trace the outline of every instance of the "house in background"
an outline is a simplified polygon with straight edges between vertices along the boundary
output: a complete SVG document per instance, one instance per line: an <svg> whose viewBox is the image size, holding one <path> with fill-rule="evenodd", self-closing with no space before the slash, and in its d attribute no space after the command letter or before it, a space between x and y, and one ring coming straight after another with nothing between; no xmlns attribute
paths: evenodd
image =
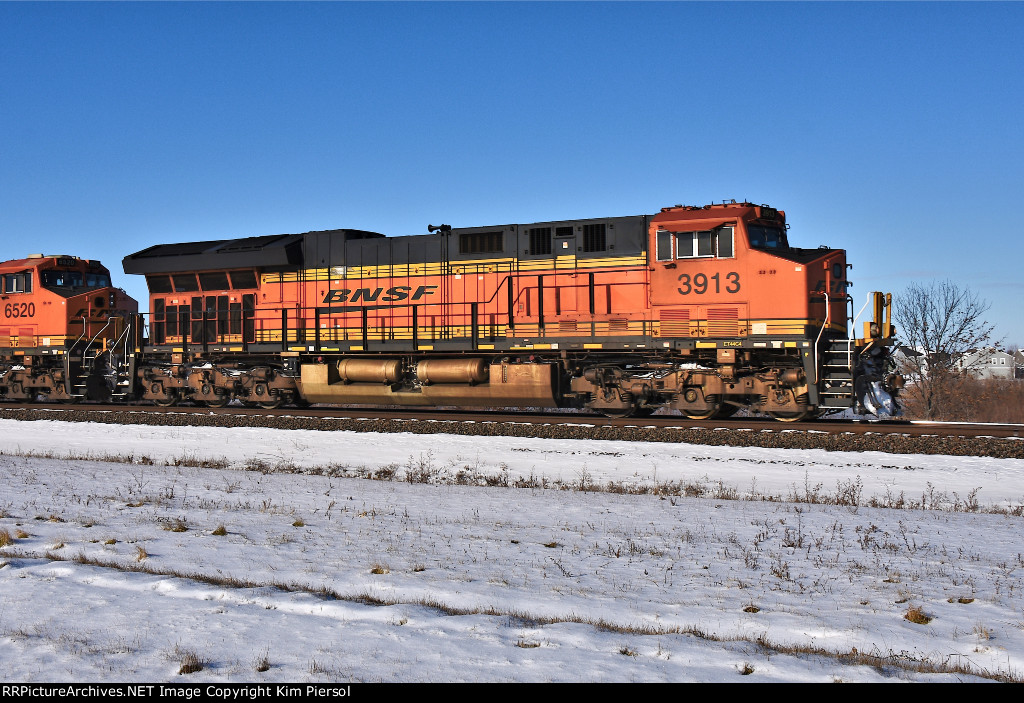
<svg viewBox="0 0 1024 703"><path fill-rule="evenodd" d="M907 381L913 383L918 373L927 374L930 363L943 366L949 365L954 371L963 371L976 379L990 379L1009 380L1017 378L1024 379L1024 351L1019 350L1012 353L990 349L984 350L974 350L964 353L950 365L948 361L949 357L943 354L929 354L917 349L901 346L892 353L901 373L905 376Z"/></svg>
<svg viewBox="0 0 1024 703"><path fill-rule="evenodd" d="M964 354L956 363L956 367L979 379L988 379L1011 380L1016 377L1016 362L1015 355L1003 351L993 350L973 350Z"/></svg>
<svg viewBox="0 0 1024 703"><path fill-rule="evenodd" d="M926 354L913 348L905 346L898 346L892 355L899 371L909 382L914 382L918 374L927 374L928 360Z"/></svg>

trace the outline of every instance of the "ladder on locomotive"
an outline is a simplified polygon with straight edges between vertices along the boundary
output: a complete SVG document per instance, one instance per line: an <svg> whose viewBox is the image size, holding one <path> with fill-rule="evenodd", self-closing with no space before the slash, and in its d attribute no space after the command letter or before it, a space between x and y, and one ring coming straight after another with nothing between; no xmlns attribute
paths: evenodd
<svg viewBox="0 0 1024 703"><path fill-rule="evenodd" d="M820 349L819 384L819 408L837 411L853 407L855 403L855 389L854 376L856 349L856 341L852 332L850 338L839 338L833 337L822 340ZM847 296L849 311L846 315L846 326L848 330L855 330L855 320L852 297Z"/></svg>
<svg viewBox="0 0 1024 703"><path fill-rule="evenodd" d="M825 341L821 354L819 394L821 408L839 410L853 407L855 396L853 368L853 359L856 352L854 339L834 338Z"/></svg>
<svg viewBox="0 0 1024 703"><path fill-rule="evenodd" d="M110 400L129 400L133 395L133 382L135 367L135 349L131 346L133 318L127 320L123 331L113 343L108 346L105 339L100 340L100 335L120 318L110 317L105 325L90 339L84 345L78 356L77 372L69 376L72 380L70 394L74 399L90 399L90 383L95 387L101 383L106 386ZM83 336L68 350L68 360L72 361L75 348L85 340Z"/></svg>

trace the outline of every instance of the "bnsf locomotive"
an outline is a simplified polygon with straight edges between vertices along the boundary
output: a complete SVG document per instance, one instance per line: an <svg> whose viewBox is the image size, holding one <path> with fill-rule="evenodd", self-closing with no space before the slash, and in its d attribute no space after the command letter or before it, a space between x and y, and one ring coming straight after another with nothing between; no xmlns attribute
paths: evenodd
<svg viewBox="0 0 1024 703"><path fill-rule="evenodd" d="M150 295L148 319L135 313L134 302L110 286L105 268L73 257L40 257L5 263L0 393L10 398L141 399L168 406L181 401L221 406L233 400L271 408L287 403L586 408L614 416L647 415L663 407L693 418L725 417L744 407L788 421L850 408L859 412L894 413L901 379L893 373L889 352L893 342L889 296L870 294L862 332L849 333L854 317L844 250L795 248L789 244L784 212L763 205L729 202L700 207L674 206L649 215L462 228L428 226L429 234L397 237L346 229L152 246L123 259L125 273L146 275Z"/></svg>
<svg viewBox="0 0 1024 703"><path fill-rule="evenodd" d="M23 259L0 263L0 397L31 401L41 396L60 401L73 401L79 398L108 399L112 391L110 383L118 384L114 392L125 393L126 364L119 373L108 365L120 362L110 354L113 349L135 348L138 304L121 290L112 287L109 271L98 262L71 256L47 256L35 254Z"/></svg>

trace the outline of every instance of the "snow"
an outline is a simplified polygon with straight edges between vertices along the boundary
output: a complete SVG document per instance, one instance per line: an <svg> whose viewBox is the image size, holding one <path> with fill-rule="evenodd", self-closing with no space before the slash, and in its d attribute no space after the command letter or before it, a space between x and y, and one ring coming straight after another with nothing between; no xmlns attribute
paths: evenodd
<svg viewBox="0 0 1024 703"><path fill-rule="evenodd" d="M165 681L172 682L371 681L791 681L980 680L980 674L1019 679L1024 657L1024 559L1020 545L1024 460L497 437L0 421L0 526L12 539L0 552L0 651L7 681ZM190 651L206 664L199 673L179 674L182 659ZM917 625L903 616L917 606L933 620Z"/></svg>

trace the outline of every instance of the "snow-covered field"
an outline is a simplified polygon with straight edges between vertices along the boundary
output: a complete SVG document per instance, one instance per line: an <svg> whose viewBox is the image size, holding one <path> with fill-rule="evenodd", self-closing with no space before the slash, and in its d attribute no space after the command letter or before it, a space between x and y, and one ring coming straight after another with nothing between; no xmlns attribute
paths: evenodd
<svg viewBox="0 0 1024 703"><path fill-rule="evenodd" d="M0 430L0 544L0 628L4 681L786 681L973 680L976 674L1019 679L1024 671L1024 547L1021 543L1024 460L564 440L213 428L173 428L1 420ZM193 658L204 665L197 673L178 673ZM931 620L915 623L905 617L918 611Z"/></svg>

